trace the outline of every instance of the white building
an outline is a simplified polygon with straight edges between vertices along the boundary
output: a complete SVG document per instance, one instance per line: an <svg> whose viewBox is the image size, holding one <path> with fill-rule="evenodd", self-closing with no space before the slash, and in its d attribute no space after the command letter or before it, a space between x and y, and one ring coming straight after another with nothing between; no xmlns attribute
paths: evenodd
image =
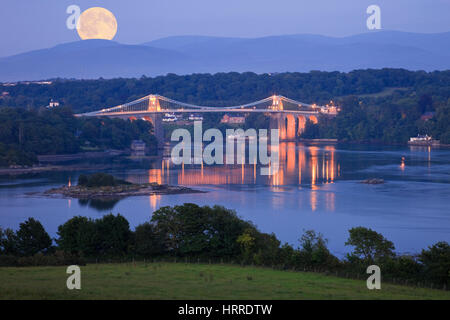
<svg viewBox="0 0 450 320"><path fill-rule="evenodd" d="M191 114L190 115L188 119L191 121L203 121L203 117L201 115L197 115Z"/></svg>
<svg viewBox="0 0 450 320"><path fill-rule="evenodd" d="M51 99L49 105L46 107L50 109L52 108L57 107L60 105L58 101L53 101L55 100Z"/></svg>
<svg viewBox="0 0 450 320"><path fill-rule="evenodd" d="M163 116L165 117L161 120L164 122L174 122L178 120L178 118L175 114L171 113L167 113Z"/></svg>

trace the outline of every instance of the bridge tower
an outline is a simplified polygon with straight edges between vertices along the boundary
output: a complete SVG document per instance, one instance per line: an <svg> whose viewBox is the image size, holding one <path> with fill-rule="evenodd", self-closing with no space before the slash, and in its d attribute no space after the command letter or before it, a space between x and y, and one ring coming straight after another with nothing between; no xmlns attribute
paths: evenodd
<svg viewBox="0 0 450 320"><path fill-rule="evenodd" d="M151 117L152 119L153 129L154 127L153 132L158 142L158 147L161 149L164 143L164 129L162 123L162 115L159 113L153 113Z"/></svg>
<svg viewBox="0 0 450 320"><path fill-rule="evenodd" d="M160 103L159 98L160 97L155 95L151 95L150 94L149 99L148 111L161 111Z"/></svg>
<svg viewBox="0 0 450 320"><path fill-rule="evenodd" d="M281 97L277 95L273 95L272 98L272 104L269 108L269 109L274 110L279 110L277 111L283 110L283 102Z"/></svg>
<svg viewBox="0 0 450 320"><path fill-rule="evenodd" d="M157 112L161 111L160 100L159 95L150 95L148 98L148 106L147 111L151 113L141 119L152 122L153 128L153 132L158 142L158 147L162 149L164 138L164 130L162 124L162 115Z"/></svg>

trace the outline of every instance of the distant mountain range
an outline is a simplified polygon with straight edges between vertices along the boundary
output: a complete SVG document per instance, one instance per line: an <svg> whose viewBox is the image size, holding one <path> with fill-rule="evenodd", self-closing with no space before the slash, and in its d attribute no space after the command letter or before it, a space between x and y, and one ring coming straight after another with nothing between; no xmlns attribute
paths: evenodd
<svg viewBox="0 0 450 320"><path fill-rule="evenodd" d="M307 72L312 70L331 71L347 71L358 69L390 67L429 71L450 69L450 32L435 34L422 34L392 31L380 31L339 38L305 34L263 37L259 38L229 38L198 36L181 36L165 38L137 45L125 45L113 41L101 40L80 41L58 45L51 48L28 52L8 57L0 58L0 82L31 80L41 80L59 77L80 79L152 76L174 73L179 74L228 72L232 71L241 72L251 71L258 73L291 72Z"/></svg>

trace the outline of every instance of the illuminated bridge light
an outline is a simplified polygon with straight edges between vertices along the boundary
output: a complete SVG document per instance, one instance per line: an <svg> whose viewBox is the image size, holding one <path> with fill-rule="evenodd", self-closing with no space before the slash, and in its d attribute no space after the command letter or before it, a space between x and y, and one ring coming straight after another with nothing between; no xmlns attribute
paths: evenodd
<svg viewBox="0 0 450 320"><path fill-rule="evenodd" d="M127 105L121 105L117 107L107 109L103 109L99 112L116 111L123 112L123 109L133 112L134 111L139 111L140 104L145 103L145 100L148 100L148 106L158 108L161 104L163 102L169 105L169 108L164 107L164 108L159 107L159 110L175 109L178 110L185 110L184 106L191 110L196 110L200 111L209 109L210 110L219 110L221 111L227 109L242 109L251 108L256 109L258 105L267 105L268 99L272 100L272 106L280 108L285 100L293 103L289 99L279 96L275 95L270 98L265 99L252 103L246 105L242 105L231 107L225 107L223 108L215 107L197 106L175 101L161 96L152 95L145 97L126 104ZM305 104L298 102L296 102L298 106L302 106ZM174 106L176 108L170 108L170 105Z"/></svg>

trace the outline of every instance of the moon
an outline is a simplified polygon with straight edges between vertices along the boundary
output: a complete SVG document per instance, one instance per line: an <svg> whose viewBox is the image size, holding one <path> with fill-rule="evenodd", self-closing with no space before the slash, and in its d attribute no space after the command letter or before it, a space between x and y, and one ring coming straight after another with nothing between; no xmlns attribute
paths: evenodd
<svg viewBox="0 0 450 320"><path fill-rule="evenodd" d="M80 16L78 20L77 27L77 31L79 36L82 40L95 39L100 39L111 40L115 37L117 30L117 21L113 13L108 10L104 8L98 7L93 7L84 11Z"/></svg>

